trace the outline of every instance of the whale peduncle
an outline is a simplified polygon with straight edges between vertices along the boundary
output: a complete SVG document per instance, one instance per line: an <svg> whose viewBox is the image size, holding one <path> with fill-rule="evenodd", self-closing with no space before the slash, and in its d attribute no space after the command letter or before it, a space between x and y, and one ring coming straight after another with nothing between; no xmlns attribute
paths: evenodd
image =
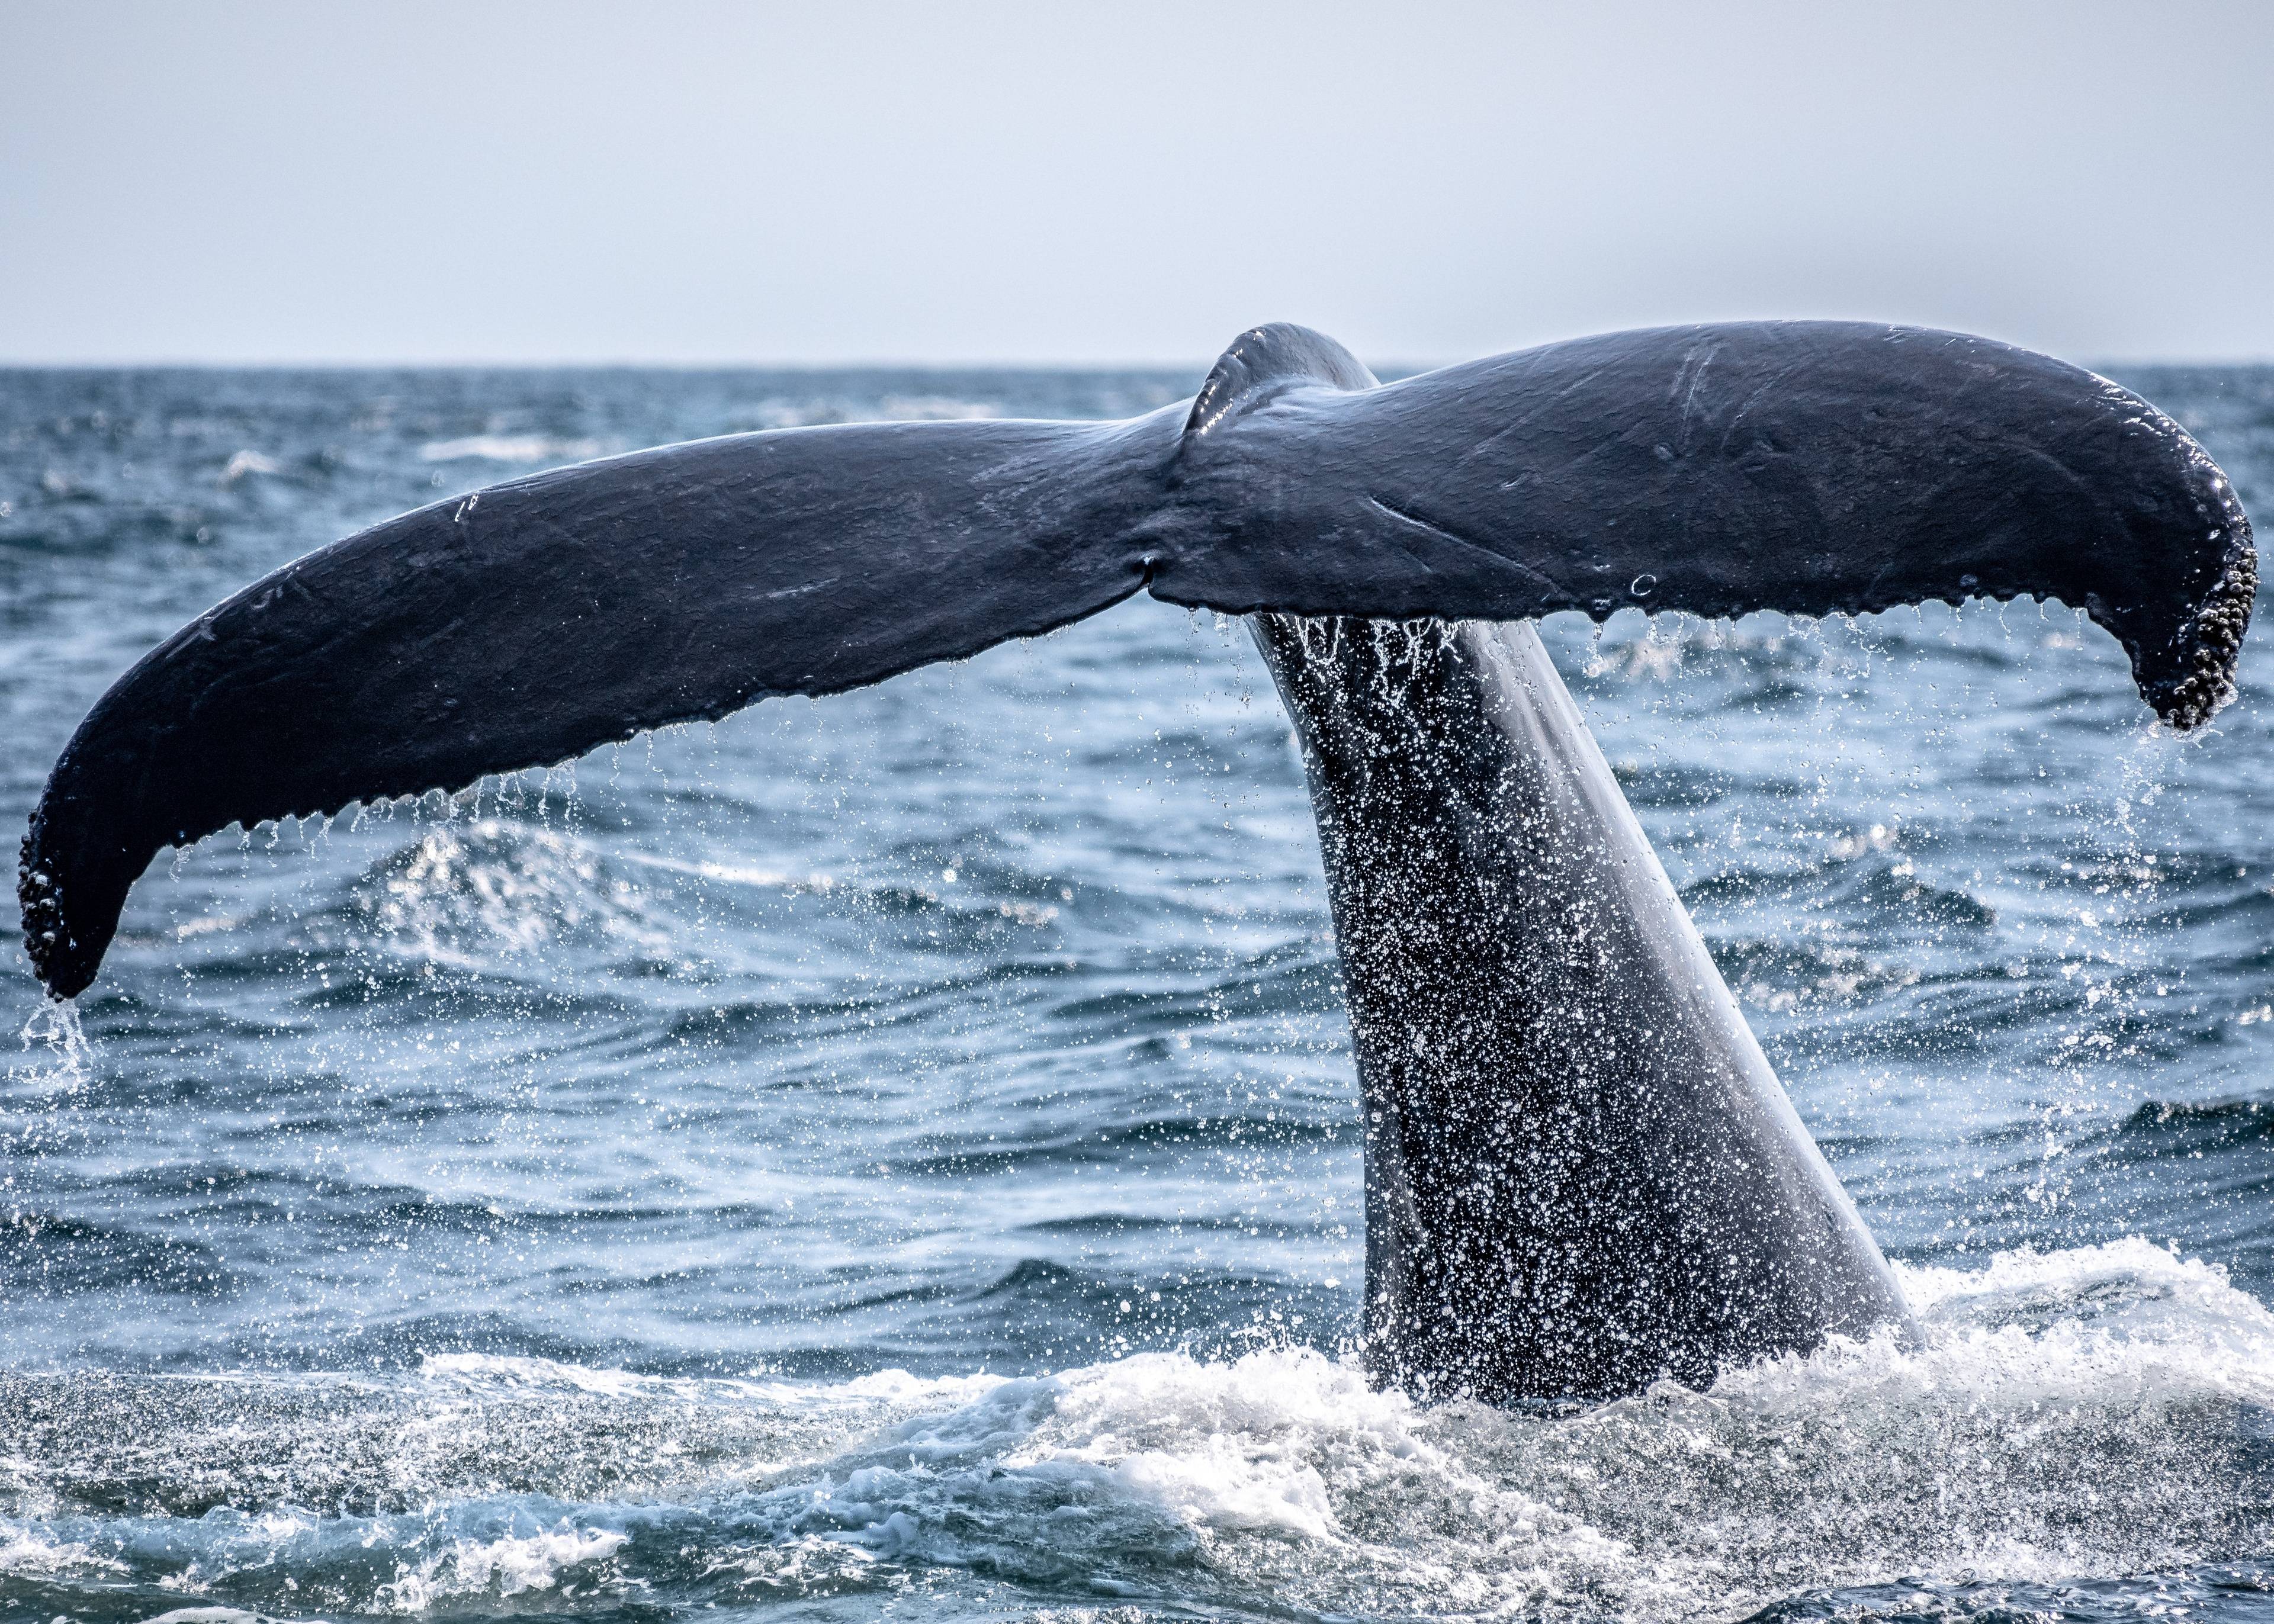
<svg viewBox="0 0 2274 1624"><path fill-rule="evenodd" d="M1375 1380L1432 1395L1469 1395L1496 1402L1605 1398L1639 1390L1661 1375L1702 1384L1721 1367L1909 1321L1901 1289L1832 1170L1794 1110L1531 624L1306 620L1266 613L1250 622L1298 729L1318 823L1360 1081L1366 1154L1367 1359Z"/></svg>

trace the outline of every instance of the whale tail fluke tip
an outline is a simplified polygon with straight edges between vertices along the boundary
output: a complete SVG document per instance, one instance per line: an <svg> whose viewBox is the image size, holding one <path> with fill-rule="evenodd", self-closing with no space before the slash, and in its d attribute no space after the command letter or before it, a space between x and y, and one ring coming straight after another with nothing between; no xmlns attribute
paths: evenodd
<svg viewBox="0 0 2274 1624"><path fill-rule="evenodd" d="M2198 731L2237 695L2237 673L2241 646L2253 613L2258 578L2256 554L2248 522L2237 506L2229 519L2230 538L2225 565L2193 617L2184 624L2169 664L2176 669L2168 677L2146 676L2141 682L2144 695L2159 717L2180 734Z"/></svg>

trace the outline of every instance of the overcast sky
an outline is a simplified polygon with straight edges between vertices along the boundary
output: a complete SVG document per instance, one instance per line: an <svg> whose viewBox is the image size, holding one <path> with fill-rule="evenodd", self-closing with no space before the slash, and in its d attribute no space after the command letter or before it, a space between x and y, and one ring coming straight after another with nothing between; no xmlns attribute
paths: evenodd
<svg viewBox="0 0 2274 1624"><path fill-rule="evenodd" d="M1201 365L1241 327L1282 319L1319 326L1380 364L1456 358L1593 330L1693 320L1790 315L1886 319L1976 330L2082 359L2274 357L2274 0L1926 4L1440 5L664 4L0 4L0 361L1156 361Z"/></svg>

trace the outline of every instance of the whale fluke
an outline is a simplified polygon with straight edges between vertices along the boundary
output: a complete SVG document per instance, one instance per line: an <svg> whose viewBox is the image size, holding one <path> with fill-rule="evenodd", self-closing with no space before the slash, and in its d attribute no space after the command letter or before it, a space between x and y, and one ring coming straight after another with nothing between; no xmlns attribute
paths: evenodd
<svg viewBox="0 0 2274 1624"><path fill-rule="evenodd" d="M636 453L518 479L395 518L288 565L205 613L139 662L99 700L62 754L31 820L19 879L28 953L51 994L73 996L94 978L129 888L155 853L227 827L471 783L483 774L553 763L649 727L725 714L765 695L830 693L1068 623L1136 591L1224 612L1513 620L1564 609L1867 611L1931 598L2042 596L2080 606L2124 643L2143 696L2176 727L2199 726L2226 695L2255 577L2248 523L2229 485L2186 432L2133 395L2079 369L1978 338L1857 323L1761 323L1668 328L1572 341L1379 386L1338 344L1296 327L1258 327L1233 344L1195 402L1113 425L1003 422L848 425L745 434Z"/></svg>

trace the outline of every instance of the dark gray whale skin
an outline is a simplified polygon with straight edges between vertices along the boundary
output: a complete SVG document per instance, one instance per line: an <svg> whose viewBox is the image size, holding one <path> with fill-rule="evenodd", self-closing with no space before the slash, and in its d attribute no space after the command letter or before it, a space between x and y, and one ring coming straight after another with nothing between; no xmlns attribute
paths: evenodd
<svg viewBox="0 0 2274 1624"><path fill-rule="evenodd" d="M2036 595L2079 606L2124 645L2142 696L2175 729L2200 727L2227 698L2256 583L2249 526L2228 482L2181 428L2094 374L1983 339L1860 323L1763 323L1668 328L1577 340L1381 385L1337 344L1299 327L1257 327L1228 349L1193 402L1126 422L865 425L730 436L551 470L395 518L279 569L185 626L102 695L56 762L25 838L19 881L28 957L51 996L72 997L94 981L130 887L155 853L228 827L466 785L777 695L832 693L1068 623L1133 594L1259 617L1259 635L1304 737L1325 846L1368 1117L1369 1318L1384 1379L1500 1400L1600 1397L1902 1317L1901 1295L1766 1066L1525 621L1556 610L1864 612L1924 599ZM1294 616L1338 619L1333 653L1307 658Z"/></svg>
<svg viewBox="0 0 2274 1624"><path fill-rule="evenodd" d="M1360 1083L1367 1175L1366 1358L1375 1378L1420 1393L1507 1402L1602 1399L1638 1391L1662 1376L1705 1386L1718 1368L1909 1321L1901 1294L1878 1248L1788 1100L1530 624L1306 620L1266 613L1251 623L1298 730L1320 833Z"/></svg>

